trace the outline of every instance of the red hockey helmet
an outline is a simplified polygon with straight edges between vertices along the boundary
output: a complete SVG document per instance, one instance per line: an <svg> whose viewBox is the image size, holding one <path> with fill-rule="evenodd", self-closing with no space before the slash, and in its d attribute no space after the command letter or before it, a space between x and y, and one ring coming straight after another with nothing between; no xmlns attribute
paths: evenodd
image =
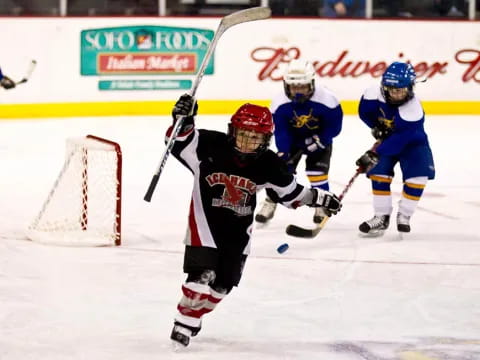
<svg viewBox="0 0 480 360"><path fill-rule="evenodd" d="M241 129L250 130L261 133L266 134L272 134L274 128L272 115L270 111L267 107L246 103L240 107L232 117L231 119L231 123L233 127Z"/></svg>
<svg viewBox="0 0 480 360"><path fill-rule="evenodd" d="M273 133L274 127L272 115L270 111L267 107L246 103L239 108L232 117L229 126L229 134L233 141L235 149L239 152L245 154L258 154L268 149L271 137Z"/></svg>

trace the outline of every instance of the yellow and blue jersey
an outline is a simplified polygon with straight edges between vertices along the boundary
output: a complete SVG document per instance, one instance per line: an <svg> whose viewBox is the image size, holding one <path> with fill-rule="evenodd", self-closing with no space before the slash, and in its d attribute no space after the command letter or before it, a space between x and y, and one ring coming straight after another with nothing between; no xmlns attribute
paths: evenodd
<svg viewBox="0 0 480 360"><path fill-rule="evenodd" d="M398 106L388 104L382 94L379 85L367 89L360 100L359 113L361 120L371 128L381 125L391 129L392 133L375 149L381 158L379 164L370 170L369 174L393 175L393 166L399 161L405 178L420 176L428 176L430 180L434 178L434 170L433 159L427 135L424 128L425 114L419 99L415 96L404 104Z"/></svg>
<svg viewBox="0 0 480 360"><path fill-rule="evenodd" d="M339 102L332 92L322 86L316 85L315 91L311 98L303 103L293 102L283 93L274 98L271 105L271 109L275 126L275 142L279 152L288 153L295 149L300 149L305 147L305 139L317 135L324 146L328 146L332 143L332 139L338 135L342 129L343 113Z"/></svg>

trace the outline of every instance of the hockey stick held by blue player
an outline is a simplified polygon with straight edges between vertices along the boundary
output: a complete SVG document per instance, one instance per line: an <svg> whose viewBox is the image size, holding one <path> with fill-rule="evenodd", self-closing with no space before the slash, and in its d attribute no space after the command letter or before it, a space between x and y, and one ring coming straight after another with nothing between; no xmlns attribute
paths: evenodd
<svg viewBox="0 0 480 360"><path fill-rule="evenodd" d="M341 202L353 184L356 179L360 174L368 172L372 168L378 163L378 156L374 150L379 146L380 142L378 140L371 148L356 161L357 168L354 175L351 178L338 197L338 201ZM305 228L292 224L287 226L286 231L287 234L294 237L308 238L312 238L318 235L319 232L323 229L330 218L332 214L330 214L325 210L326 215L320 223L313 229Z"/></svg>

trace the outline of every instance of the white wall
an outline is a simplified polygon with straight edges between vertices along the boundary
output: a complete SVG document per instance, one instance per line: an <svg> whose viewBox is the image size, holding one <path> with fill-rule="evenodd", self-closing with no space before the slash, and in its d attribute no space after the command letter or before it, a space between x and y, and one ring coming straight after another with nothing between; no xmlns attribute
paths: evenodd
<svg viewBox="0 0 480 360"><path fill-rule="evenodd" d="M405 21L306 19L270 19L240 25L228 30L219 41L215 55L215 73L204 77L197 94L205 99L268 99L282 88L279 80L289 59L298 56L317 62L320 77L318 81L335 91L342 100L357 100L366 86L373 82L378 82L382 68L379 64L373 78L370 74L351 76L326 76L325 63L337 60L341 54L346 54L337 70L350 61L354 63L362 62L359 69L363 69L366 64L389 63L398 59L409 60L415 65L423 63L429 67L431 77L426 83L417 85L417 93L426 101L480 101L480 27L478 22L458 21ZM175 99L183 90L130 91L98 91L98 80L153 79L192 79L193 75L124 75L80 76L80 32L84 29L136 25L175 26L215 30L220 18L2 18L0 22L0 64L5 75L19 80L24 74L30 58L37 59L38 65L30 81L14 91L1 91L0 104L81 102L94 101L133 101ZM431 69L436 66L438 71L432 74ZM283 54L274 58L275 52Z"/></svg>

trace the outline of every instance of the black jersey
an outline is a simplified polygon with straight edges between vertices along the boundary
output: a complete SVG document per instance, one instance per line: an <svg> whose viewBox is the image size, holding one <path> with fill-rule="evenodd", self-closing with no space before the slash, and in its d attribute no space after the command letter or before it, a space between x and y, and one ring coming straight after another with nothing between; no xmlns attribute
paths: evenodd
<svg viewBox="0 0 480 360"><path fill-rule="evenodd" d="M206 130L199 130L194 128L178 136L172 150L172 154L194 174L194 182L189 214L188 228L185 243L191 246L203 246L235 251L245 254L249 254L249 242L253 226L254 212L256 205L256 193L265 187L277 201L288 207L296 207L306 195L307 189L297 183L294 177L288 171L283 161L273 151L268 150L255 159L247 162L240 162L226 134L221 132Z"/></svg>

